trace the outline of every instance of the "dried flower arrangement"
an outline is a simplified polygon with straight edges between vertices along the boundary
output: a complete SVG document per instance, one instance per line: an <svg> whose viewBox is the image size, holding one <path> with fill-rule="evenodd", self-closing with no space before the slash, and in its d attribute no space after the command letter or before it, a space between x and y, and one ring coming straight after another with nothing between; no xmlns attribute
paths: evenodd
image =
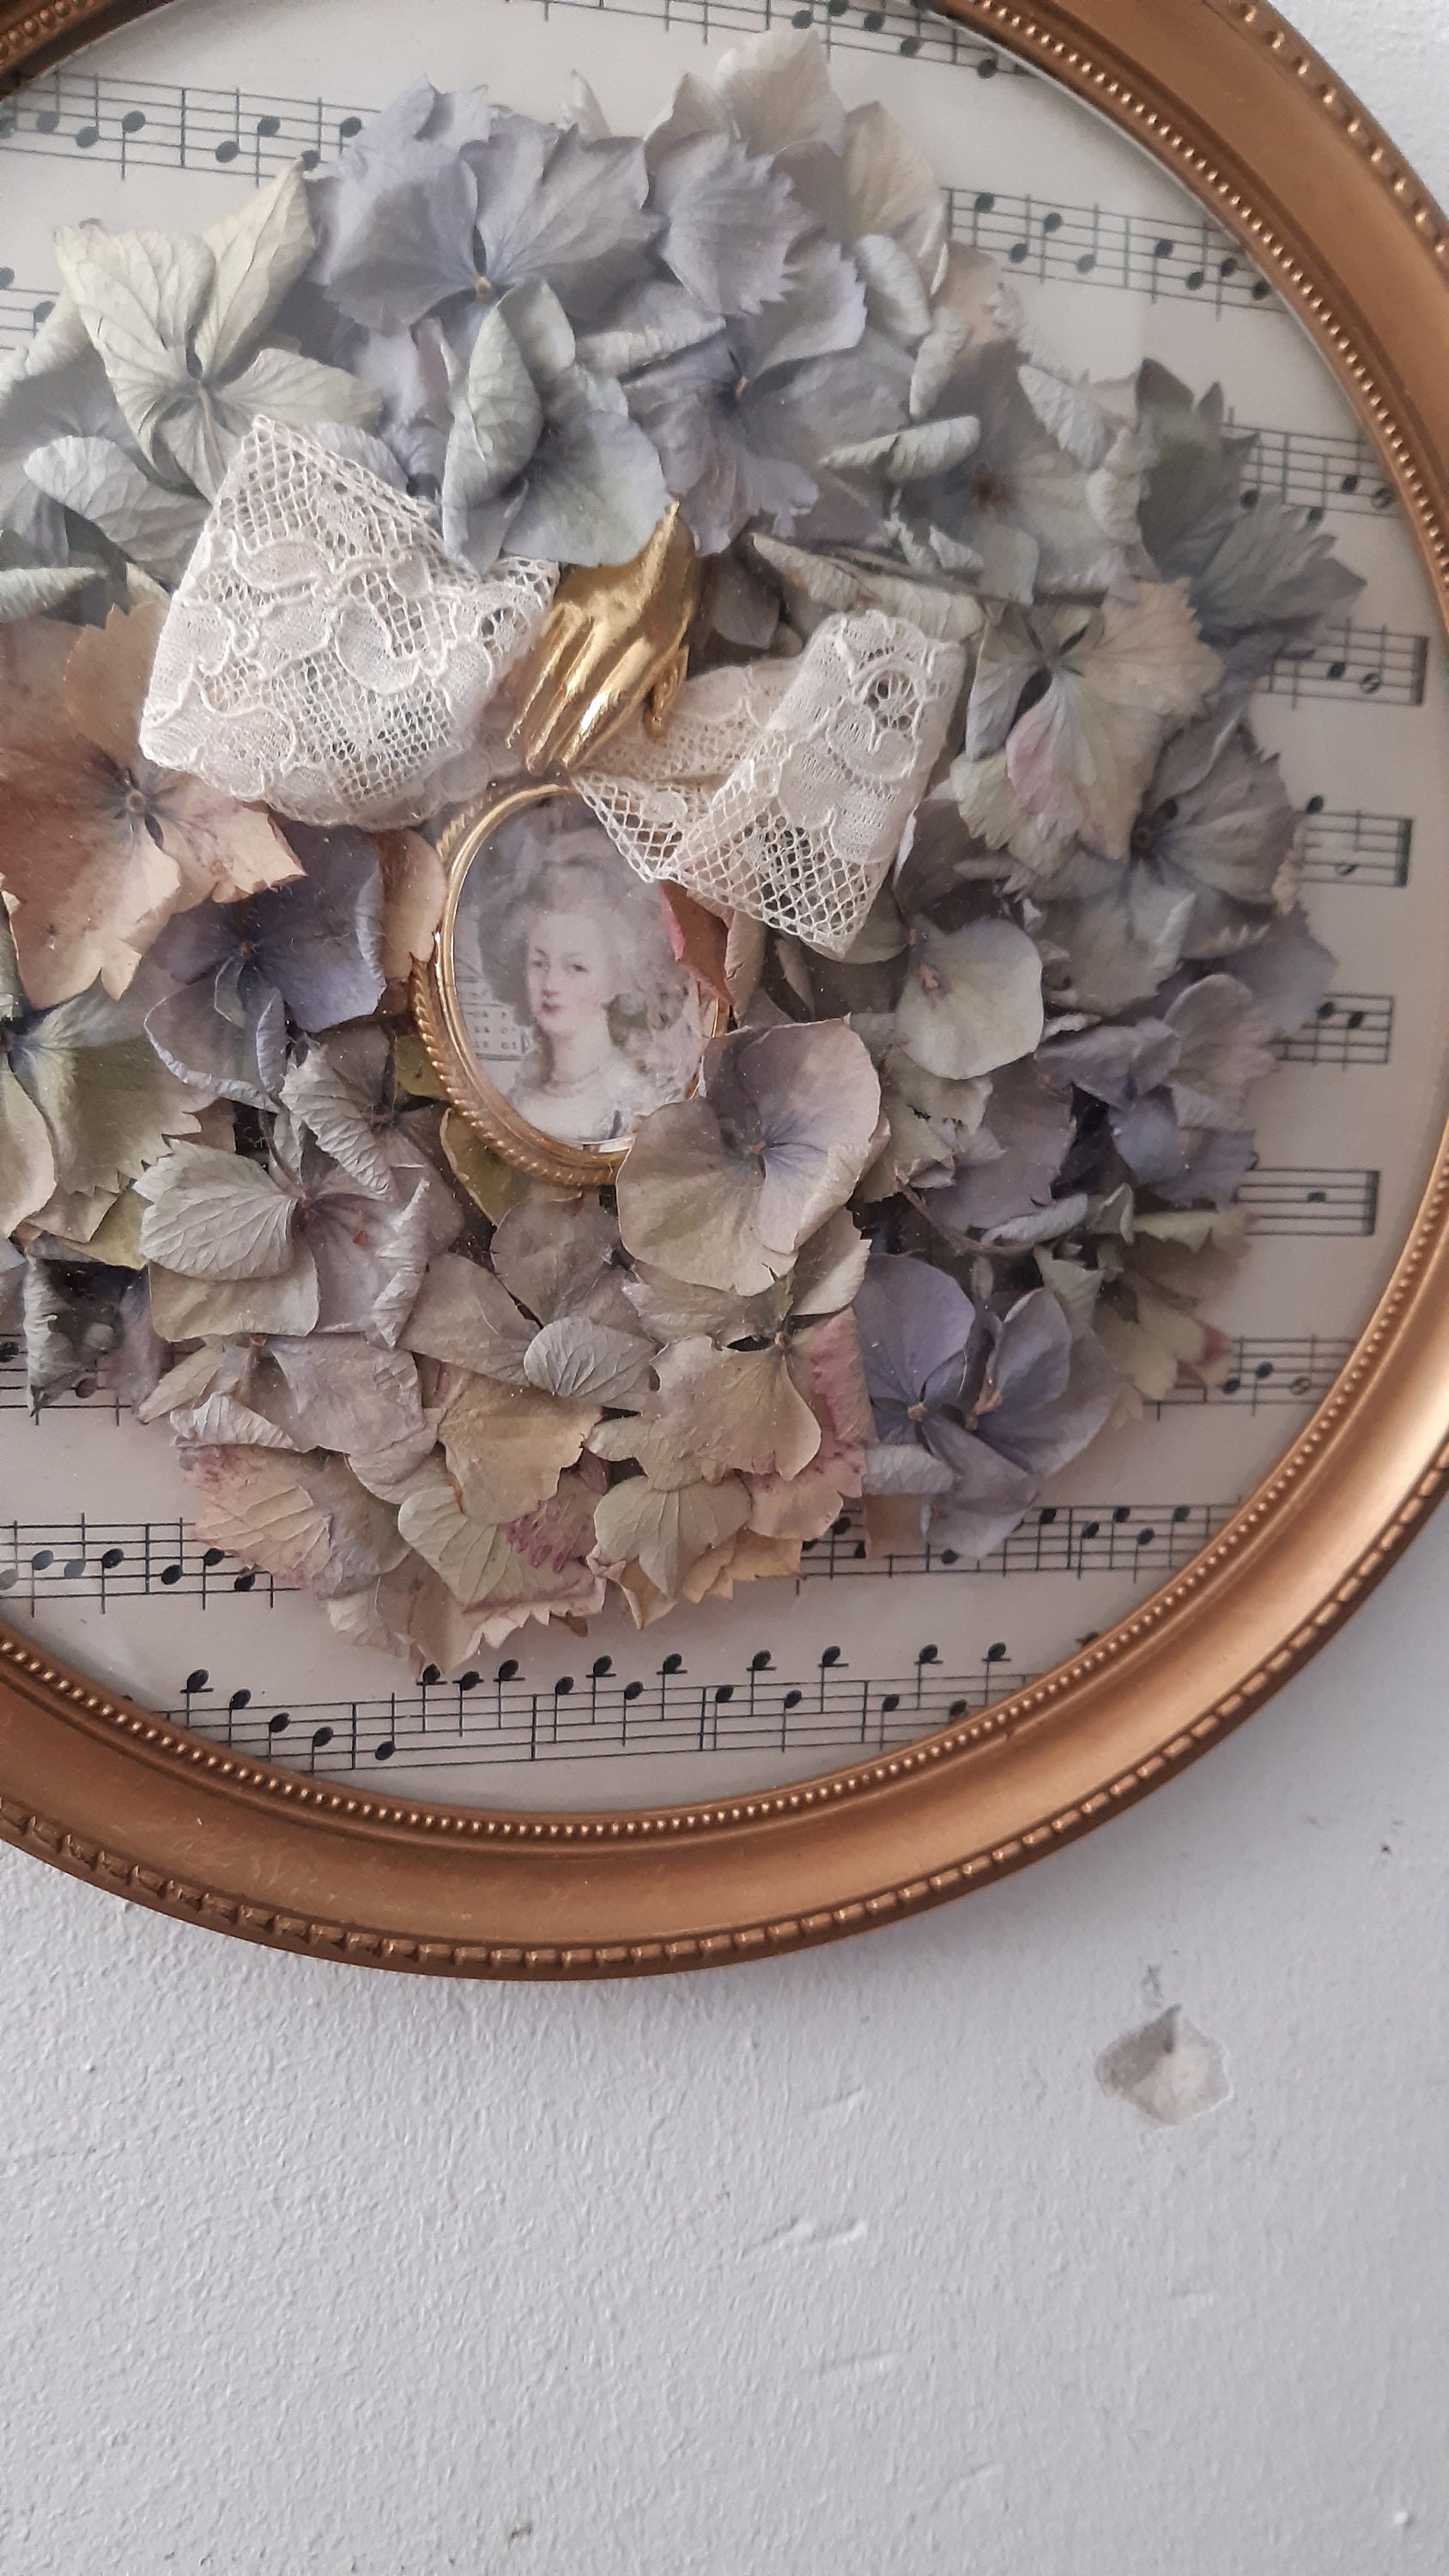
<svg viewBox="0 0 1449 2576"><path fill-rule="evenodd" d="M641 140L613 135L582 88L556 127L420 83L310 181L296 168L200 239L79 228L57 239L64 294L29 350L0 373L0 1231L35 1399L99 1379L173 1434L205 1541L320 1596L339 1631L452 1671L526 1621L588 1618L616 1586L638 1620L798 1568L800 1549L861 1495L872 1544L908 1548L928 1524L969 1555L992 1548L1087 1441L1189 1372L1208 1382L1225 1346L1198 1311L1240 1256L1249 1090L1321 999L1330 963L1297 905L1297 815L1247 722L1250 691L1276 657L1304 652L1359 586L1301 513L1244 494L1244 442L1157 365L1120 384L1073 380L985 259L948 240L942 191L923 156L880 107L843 111L815 36L788 32L742 45ZM432 836L459 795L517 768L484 702L549 601L557 569L619 566L647 549L674 503L704 565L683 688L578 785L639 871L692 884L673 912L680 958L730 1004L696 1093L647 1113L607 1190L530 1185L450 1110L408 1019L409 976L431 948L444 882ZM329 473L411 531L438 619L450 584L492 620L467 696L418 669L398 708L425 743L407 789L299 792L295 741L248 790L246 762L158 756L206 650L200 572L261 453ZM807 900L845 835L838 779L874 796L890 747L900 755L852 913L821 935ZM788 747L832 653L864 731L838 742L832 802ZM769 823L769 866L722 878L719 796L744 777ZM271 543L308 545L301 471ZM734 724L723 768L684 750Z"/></svg>

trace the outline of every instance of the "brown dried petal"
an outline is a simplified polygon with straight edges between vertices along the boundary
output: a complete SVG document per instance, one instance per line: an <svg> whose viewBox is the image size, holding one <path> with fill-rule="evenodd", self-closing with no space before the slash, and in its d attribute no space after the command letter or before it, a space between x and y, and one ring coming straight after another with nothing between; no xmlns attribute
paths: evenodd
<svg viewBox="0 0 1449 2576"><path fill-rule="evenodd" d="M528 1387L514 1388L482 1376L469 1379L448 1407L441 1430L450 1470L456 1478L465 1510L478 1522L510 1523L535 1509L556 1492L560 1473L578 1460L586 1437L600 1419L598 1406L571 1402Z"/></svg>
<svg viewBox="0 0 1449 2576"><path fill-rule="evenodd" d="M743 1483L734 1476L714 1484L703 1482L662 1490L641 1476L613 1487L595 1507L596 1561L602 1564L636 1563L657 1591L671 1599L678 1594L691 1568L745 1524L751 1501Z"/></svg>
<svg viewBox="0 0 1449 2576"><path fill-rule="evenodd" d="M675 1344L658 1359L659 1402L679 1443L705 1466L763 1476L793 1477L809 1464L821 1445L821 1425L793 1381L788 1350L778 1342L758 1351L719 1350L705 1338Z"/></svg>

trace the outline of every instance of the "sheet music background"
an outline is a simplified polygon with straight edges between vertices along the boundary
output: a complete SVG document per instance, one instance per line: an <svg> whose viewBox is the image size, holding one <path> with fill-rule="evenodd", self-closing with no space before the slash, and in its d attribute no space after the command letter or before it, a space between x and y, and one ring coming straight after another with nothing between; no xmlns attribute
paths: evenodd
<svg viewBox="0 0 1449 2576"><path fill-rule="evenodd" d="M1379 468L1328 373L1245 260L1154 165L1064 97L914 10L816 10L847 102L879 96L915 133L952 189L953 226L1003 259L1065 357L1098 375L1124 374L1150 353L1199 386L1220 379L1238 421L1258 429L1263 484L1328 514L1342 552L1368 582L1350 630L1258 695L1254 723L1297 799L1311 805L1307 899L1316 930L1339 955L1333 1010L1288 1048L1281 1073L1256 1096L1255 1247L1215 1318L1243 1342L1242 1365L1221 1397L1170 1402L1086 1454L999 1560L861 1571L849 1527L821 1545L809 1581L756 1589L638 1636L611 1616L580 1639L525 1630L464 1689L418 1688L398 1665L342 1647L310 1605L187 1554L180 1487L165 1442L93 1401L29 1419L0 1361L0 1486L20 1519L0 1525L0 1596L7 1614L97 1677L300 1767L505 1804L632 1804L805 1775L987 1703L1106 1625L1194 1549L1305 1418L1371 1307L1402 1237L1442 1119L1445 937L1444 659L1428 590ZM160 18L101 42L0 115L0 341L23 336L54 287L48 234L60 220L200 227L298 149L329 156L352 121L423 71L442 85L485 77L497 97L552 113L577 68L621 127L664 102L677 76L767 19L762 0L646 0L588 8L524 0L274 0L245 12L181 0ZM366 62L370 95L358 99L350 67Z"/></svg>

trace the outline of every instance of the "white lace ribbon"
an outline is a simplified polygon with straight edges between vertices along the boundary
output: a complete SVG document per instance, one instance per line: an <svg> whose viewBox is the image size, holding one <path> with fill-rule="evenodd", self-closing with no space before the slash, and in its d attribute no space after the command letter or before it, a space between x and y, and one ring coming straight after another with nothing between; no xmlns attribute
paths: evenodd
<svg viewBox="0 0 1449 2576"><path fill-rule="evenodd" d="M541 628L558 575L555 565L508 561L483 578L445 554L430 511L313 440L262 419L234 458L171 606L157 653L140 736L147 757L295 819L322 824L410 824L477 793L513 766L485 713L501 681ZM825 619L800 657L714 671L686 683L659 742L635 718L573 782L641 877L674 879L717 908L738 908L834 957L847 951L891 866L938 755L965 672L964 648L928 638L907 622L872 611Z"/></svg>
<svg viewBox="0 0 1449 2576"><path fill-rule="evenodd" d="M256 421L228 470L172 602L156 654L141 730L142 751L159 765L195 774L225 793L316 825L413 823L484 788L498 769L497 745L482 740L482 714L504 676L540 629L558 579L555 565L515 560L482 578L446 554L429 509L317 442L266 418Z"/></svg>
<svg viewBox="0 0 1449 2576"><path fill-rule="evenodd" d="M827 618L799 658L712 671L684 685L663 740L654 743L635 721L574 782L640 875L677 881L714 907L737 908L833 957L847 952L899 851L905 832L941 749L966 668L963 646L931 640L906 621L873 611Z"/></svg>

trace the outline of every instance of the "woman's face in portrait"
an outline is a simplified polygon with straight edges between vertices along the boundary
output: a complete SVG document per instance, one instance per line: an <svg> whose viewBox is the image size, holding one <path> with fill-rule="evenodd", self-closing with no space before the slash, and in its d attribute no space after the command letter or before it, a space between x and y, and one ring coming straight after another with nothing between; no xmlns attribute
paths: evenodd
<svg viewBox="0 0 1449 2576"><path fill-rule="evenodd" d="M535 1024L545 1036L556 1039L578 1036L593 1023L601 1023L617 989L607 937L599 918L584 911L544 911L536 919L527 946L525 964L528 1009Z"/></svg>

